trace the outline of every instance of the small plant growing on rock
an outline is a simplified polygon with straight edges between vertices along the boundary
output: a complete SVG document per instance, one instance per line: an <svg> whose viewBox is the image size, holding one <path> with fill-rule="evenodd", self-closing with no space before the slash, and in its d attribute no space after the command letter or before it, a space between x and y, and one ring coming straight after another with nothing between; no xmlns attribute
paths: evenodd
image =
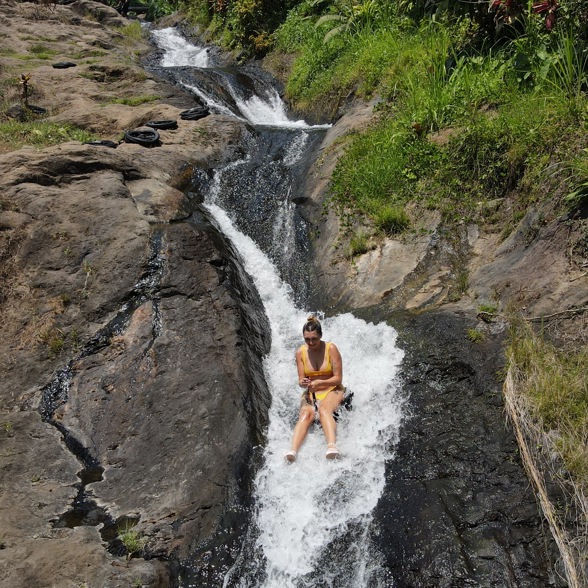
<svg viewBox="0 0 588 588"><path fill-rule="evenodd" d="M407 214L401 206L383 205L374 215L374 222L377 227L385 233L390 234L399 234L409 227L410 223L410 220Z"/></svg>
<svg viewBox="0 0 588 588"><path fill-rule="evenodd" d="M39 332L39 340L46 345L51 359L53 359L61 355L65 346L65 336L62 330L56 327L48 326Z"/></svg>
<svg viewBox="0 0 588 588"><path fill-rule="evenodd" d="M138 96L123 98L117 98L110 101L110 103L117 104L121 104L129 106L139 106L143 104L158 101L161 97L158 95L147 95L143 96Z"/></svg>
<svg viewBox="0 0 588 588"><path fill-rule="evenodd" d="M146 36L145 29L141 25L139 21L135 21L130 24L124 27L118 28L119 32L124 36L123 44L130 45L138 41L143 40Z"/></svg>
<svg viewBox="0 0 588 588"><path fill-rule="evenodd" d="M459 293L464 294L468 291L469 287L469 273L467 269L463 269L458 272L456 278L456 285Z"/></svg>
<svg viewBox="0 0 588 588"><path fill-rule="evenodd" d="M491 323L496 319L497 311L498 310L496 306L491 304L480 304L478 308L477 318L487 323Z"/></svg>
<svg viewBox="0 0 588 588"><path fill-rule="evenodd" d="M467 335L468 339L472 342L477 343L481 342L485 340L485 336L484 333L477 329L473 328L467 330Z"/></svg>
<svg viewBox="0 0 588 588"><path fill-rule="evenodd" d="M134 554L141 552L147 543L147 538L143 537L140 531L139 531L134 528L136 524L135 522L126 520L118 529L120 539L127 552L127 560L130 560Z"/></svg>
<svg viewBox="0 0 588 588"><path fill-rule="evenodd" d="M351 239L349 246L349 258L351 259L356 256L361 255L367 252L372 248L369 241L369 235L362 231L361 231L354 235Z"/></svg>
<svg viewBox="0 0 588 588"><path fill-rule="evenodd" d="M28 100L30 89L30 84L29 84L31 76L30 74L21 74L19 77L19 82L21 86L21 100L26 107L28 104Z"/></svg>

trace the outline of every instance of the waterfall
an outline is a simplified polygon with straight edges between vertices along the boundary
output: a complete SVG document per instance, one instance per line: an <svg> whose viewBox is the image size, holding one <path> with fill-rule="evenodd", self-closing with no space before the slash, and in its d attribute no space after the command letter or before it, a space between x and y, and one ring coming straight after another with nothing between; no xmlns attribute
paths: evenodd
<svg viewBox="0 0 588 588"><path fill-rule="evenodd" d="M233 69L216 66L211 62L207 48L196 47L188 42L173 28L165 28L153 32L154 40L164 52L159 66L166 68L182 68L189 66L198 70L199 82L206 80L206 88L181 80L182 85L193 93L211 109L222 114L231 114L256 126L265 126L292 129L318 130L327 128L331 125L309 125L303 120L289 120L285 106L274 86L261 79L250 79L247 85L240 83L242 74ZM221 86L222 92L215 96L212 91L218 91ZM182 73L187 74L185 68Z"/></svg>
<svg viewBox="0 0 588 588"><path fill-rule="evenodd" d="M185 66L200 67L207 67L209 64L208 49L191 45L183 38L175 28L172 27L164 29L156 30L152 31L153 38L158 46L164 51L160 65L163 67Z"/></svg>
<svg viewBox="0 0 588 588"><path fill-rule="evenodd" d="M337 462L327 461L324 456L326 447L322 431L314 425L296 463L287 466L282 455L288 449L300 397L293 351L301 342L301 328L307 313L294 304L289 286L281 281L271 262L252 240L236 229L225 211L214 204L208 204L207 208L241 255L245 269L252 277L260 295L271 326L272 347L264 362L265 375L272 395L265 461L255 481L257 534L254 550L259 555L253 561L239 562L225 580L225 586L276 588L315 586L319 576L326 586L355 588L366 585L378 577L377 559L370 550L368 534L372 511L384 487L385 460L391 459L402 415L402 399L396 378L403 352L395 346L396 332L385 324L370 324L349 314L325 318L323 322L324 337L337 343L343 358L345 385L354 392L353 409L340 418L338 444L343 457ZM353 574L341 576L341 561L346 561Z"/></svg>
<svg viewBox="0 0 588 588"><path fill-rule="evenodd" d="M297 588L321 586L343 588L390 586L379 564L377 551L370 542L372 513L384 488L386 461L392 459L403 412L403 399L397 378L403 352L396 347L396 331L384 323L372 324L347 313L323 318L323 337L336 343L343 358L343 382L354 394L352 410L343 412L338 424L338 445L343 458L331 461L325 459L326 443L321 429L314 424L295 464L287 465L282 456L288 448L300 401L294 353L302 341L301 329L307 315L293 285L285 277L296 260L305 260L299 237L306 229L292 202L296 180L315 143L313 128L302 121L284 121L286 109L276 93L274 98L235 99L241 114L251 122L261 116L267 131L255 131L256 142L267 146L255 154L216 170L208 188L204 205L222 232L231 240L258 291L271 326L271 349L264 361L264 370L272 398L263 463L255 478L254 513L251 528L236 563L224 578L224 588ZM231 88L230 96L242 96L239 89ZM269 231L259 225L269 218Z"/></svg>

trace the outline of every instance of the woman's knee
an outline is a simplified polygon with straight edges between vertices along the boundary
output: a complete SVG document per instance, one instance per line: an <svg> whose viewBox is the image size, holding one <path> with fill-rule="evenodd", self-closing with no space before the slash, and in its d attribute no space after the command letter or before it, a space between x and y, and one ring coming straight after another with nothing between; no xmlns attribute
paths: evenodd
<svg viewBox="0 0 588 588"><path fill-rule="evenodd" d="M314 418L314 410L311 406L306 406L301 409L299 416L299 422L305 422L303 423L311 422Z"/></svg>
<svg viewBox="0 0 588 588"><path fill-rule="evenodd" d="M329 407L321 406L318 411L319 413L319 419L328 418L332 418L333 412L333 410Z"/></svg>

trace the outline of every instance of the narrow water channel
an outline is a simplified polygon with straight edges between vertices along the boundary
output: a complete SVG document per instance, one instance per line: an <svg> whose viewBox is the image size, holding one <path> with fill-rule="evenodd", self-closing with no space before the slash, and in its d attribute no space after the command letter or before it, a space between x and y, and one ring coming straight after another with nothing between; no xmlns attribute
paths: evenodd
<svg viewBox="0 0 588 588"><path fill-rule="evenodd" d="M392 459L403 414L403 397L397 376L403 353L396 345L396 332L386 324L371 324L350 314L324 317L323 323L324 338L337 343L344 361L344 384L354 392L353 410L344 413L339 422L339 445L343 458L334 462L325 460L325 444L321 429L314 425L295 465L287 466L282 455L288 448L300 398L294 359L295 348L301 344L301 327L309 311L305 305L314 285L308 281L306 227L293 202L303 184L304 174L321 139L323 128L288 119L287 110L276 90L263 75L219 67L210 61L208 52L185 41L174 28L154 32L154 39L162 51L159 65L214 111L248 121L247 156L199 179L200 189L205 190L205 206L216 225L232 242L259 293L271 326L271 349L264 361L264 370L272 398L263 462L256 476L252 524L233 568L224 576L224 588L382 587L391 585L380 565L380 555L369 539L373 511L384 489L386 461ZM182 587L197 586L189 570L183 576Z"/></svg>

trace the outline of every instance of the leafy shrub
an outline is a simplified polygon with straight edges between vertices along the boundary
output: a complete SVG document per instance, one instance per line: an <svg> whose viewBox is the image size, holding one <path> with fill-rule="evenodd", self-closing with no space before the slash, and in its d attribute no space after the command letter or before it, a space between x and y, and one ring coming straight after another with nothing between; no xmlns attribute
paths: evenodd
<svg viewBox="0 0 588 588"><path fill-rule="evenodd" d="M208 0L183 0L189 15L196 23L209 27L208 31L226 47L243 49L247 52L263 55L271 46L270 37L279 25L283 23L289 10L299 4L301 0L286 0L282 2L276 2L269 0L217 0L209 2Z"/></svg>

